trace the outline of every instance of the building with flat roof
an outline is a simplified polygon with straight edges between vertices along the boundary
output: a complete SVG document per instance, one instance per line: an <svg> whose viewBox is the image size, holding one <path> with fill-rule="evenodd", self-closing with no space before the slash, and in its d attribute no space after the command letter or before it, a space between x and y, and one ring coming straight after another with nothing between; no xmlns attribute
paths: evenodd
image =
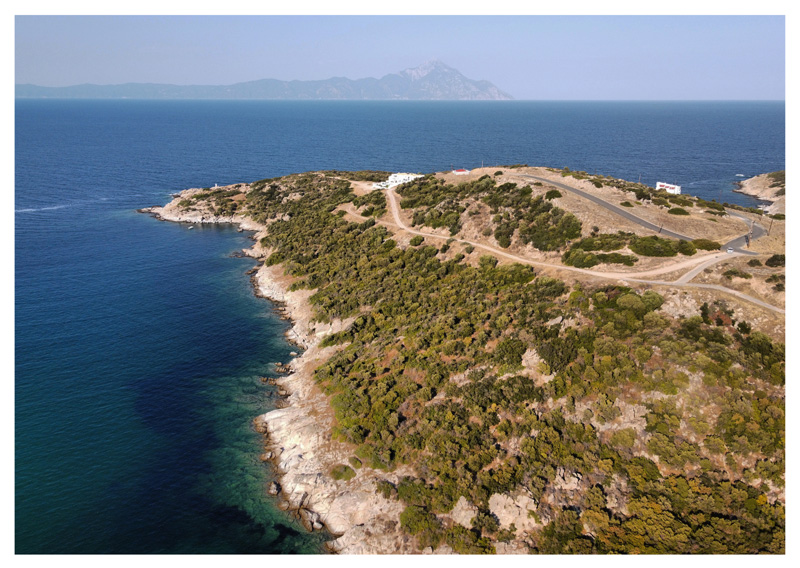
<svg viewBox="0 0 800 568"><path fill-rule="evenodd" d="M668 193L673 194L681 194L681 186L670 184L663 182L657 182L655 190L664 190Z"/></svg>
<svg viewBox="0 0 800 568"><path fill-rule="evenodd" d="M409 182L415 179L423 177L421 174L403 173L395 173L390 175L387 181L373 183L373 189L385 189L397 186L398 185Z"/></svg>

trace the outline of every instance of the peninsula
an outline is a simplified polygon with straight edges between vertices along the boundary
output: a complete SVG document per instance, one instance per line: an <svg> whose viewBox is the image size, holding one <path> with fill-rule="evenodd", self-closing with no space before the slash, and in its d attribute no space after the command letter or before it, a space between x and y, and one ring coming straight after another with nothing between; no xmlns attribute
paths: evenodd
<svg viewBox="0 0 800 568"><path fill-rule="evenodd" d="M738 187L735 191L746 194L771 203L765 208L769 213L776 214L781 214L785 213L785 170L758 175L738 183Z"/></svg>
<svg viewBox="0 0 800 568"><path fill-rule="evenodd" d="M290 375L274 379L286 402L253 421L265 438L264 459L272 461L280 479L270 490L282 508L295 511L310 530L325 528L338 537L329 546L342 553L783 553L785 549L785 408L784 219L752 209L660 192L640 184L571 170L513 165L424 175L395 187L375 188L390 172L313 172L222 187L184 190L169 205L143 210L165 220L187 223L236 223L255 232L255 245L246 251L260 262L253 280L258 293L281 304L294 323L289 338L305 350L290 364Z"/></svg>

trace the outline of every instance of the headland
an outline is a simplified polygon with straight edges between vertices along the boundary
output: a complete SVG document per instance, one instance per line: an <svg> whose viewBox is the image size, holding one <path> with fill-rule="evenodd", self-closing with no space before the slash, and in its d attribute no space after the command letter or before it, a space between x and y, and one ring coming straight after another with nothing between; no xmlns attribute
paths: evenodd
<svg viewBox="0 0 800 568"><path fill-rule="evenodd" d="M290 364L290 375L275 380L287 403L254 419L254 428L265 435L264 459L272 462L281 479L269 489L282 509L294 511L309 529L333 532L332 550L346 554L369 553L779 552L783 550L783 290L780 286L782 219L759 255L735 243L761 219L757 212L685 197L661 196L645 186L581 172L499 165L456 179L449 173L432 174L386 191L370 191L388 172L315 172L222 187L184 190L169 205L142 210L164 220L187 223L235 223L257 234L249 254L261 262L253 278L257 293L279 304L293 323L288 339L304 349ZM725 514L738 535L762 526L758 539L731 537L731 529L703 519ZM641 522L670 524L669 539L636 532ZM747 498L760 504L756 513L740 513ZM688 505L721 492L698 511ZM608 206L588 202L581 192L591 192ZM658 498L671 503L671 512L651 505ZM741 504L725 503L722 494L741 496ZM744 412L740 436L731 417ZM662 228L685 239L659 237ZM770 415L766 423L744 407Z"/></svg>

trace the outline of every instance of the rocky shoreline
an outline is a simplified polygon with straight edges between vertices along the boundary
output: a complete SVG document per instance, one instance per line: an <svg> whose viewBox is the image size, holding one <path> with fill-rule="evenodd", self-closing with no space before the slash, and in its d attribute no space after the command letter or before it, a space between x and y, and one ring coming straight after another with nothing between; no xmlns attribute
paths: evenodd
<svg viewBox="0 0 800 568"><path fill-rule="evenodd" d="M323 337L347 328L352 320L337 320L327 324L314 323L312 309L308 300L314 291L306 290L289 291L293 279L285 274L281 265L269 266L262 264L250 275L256 294L278 304L282 315L293 323L286 335L288 340L305 351L277 371L290 373L267 381L277 386L279 399L276 409L254 418L254 428L264 435L264 452L260 459L274 463L279 480L263 490L277 498L279 508L294 512L308 530L327 530L337 538L326 543L331 551L346 554L390 554L418 552L412 538L402 531L398 519L404 507L398 501L386 499L375 491L375 483L379 478L395 482L412 471L400 467L390 473L374 471L365 466L354 470L356 474L351 480L336 480L329 474L334 466L349 463L354 448L333 439L334 415L327 397L313 381L313 371L341 347L319 347ZM173 196L174 200L162 207L151 207L138 210L165 221L196 224L233 223L245 230L255 231L253 248L243 250L244 254L259 260L265 259L271 252L262 247L259 241L266 233L266 227L242 216L216 216L203 211L186 211L177 204L203 189L187 189Z"/></svg>
<svg viewBox="0 0 800 568"><path fill-rule="evenodd" d="M768 214L785 213L785 194L778 195L780 187L772 187L773 181L769 176L771 174L765 173L736 183L737 187L734 192L745 194L770 203L765 209Z"/></svg>

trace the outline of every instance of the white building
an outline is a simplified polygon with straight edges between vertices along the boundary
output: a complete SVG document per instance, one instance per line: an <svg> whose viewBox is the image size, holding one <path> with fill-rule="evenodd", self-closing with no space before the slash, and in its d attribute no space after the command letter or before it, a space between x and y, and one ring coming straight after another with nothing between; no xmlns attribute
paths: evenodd
<svg viewBox="0 0 800 568"><path fill-rule="evenodd" d="M397 186L398 185L409 182L415 179L423 177L421 174L403 173L395 173L390 175L387 181L373 183L373 189L385 189Z"/></svg>
<svg viewBox="0 0 800 568"><path fill-rule="evenodd" d="M456 169L452 170L452 173L456 175L466 175L470 173L470 171L466 169Z"/></svg>
<svg viewBox="0 0 800 568"><path fill-rule="evenodd" d="M681 194L681 186L670 184L663 182L657 182L655 190L664 190L668 193L673 194Z"/></svg>

